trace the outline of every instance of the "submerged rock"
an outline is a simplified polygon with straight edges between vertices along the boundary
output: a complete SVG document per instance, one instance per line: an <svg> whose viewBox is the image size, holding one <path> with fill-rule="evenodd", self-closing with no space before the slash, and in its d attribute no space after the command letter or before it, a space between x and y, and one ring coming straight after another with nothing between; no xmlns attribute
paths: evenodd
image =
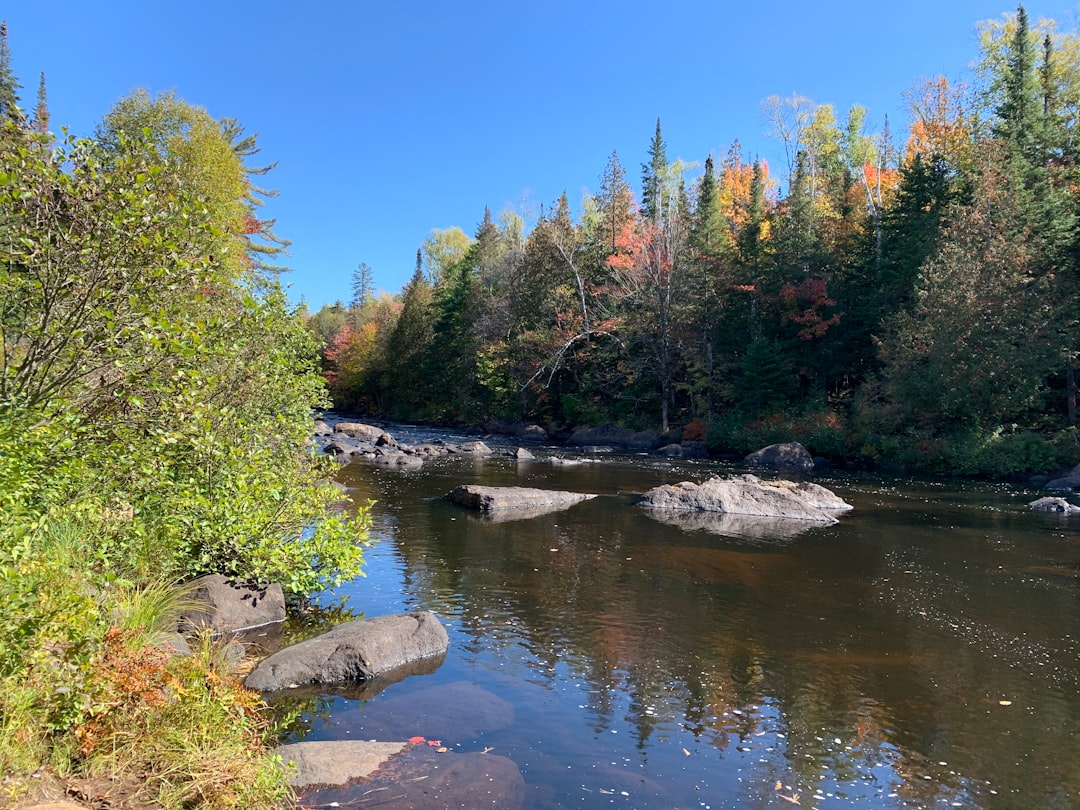
<svg viewBox="0 0 1080 810"><path fill-rule="evenodd" d="M290 785L301 790L315 786L341 786L367 777L384 765L393 757L410 747L408 742L338 741L313 741L280 746L278 750L283 762L294 766L289 778Z"/></svg>
<svg viewBox="0 0 1080 810"><path fill-rule="evenodd" d="M461 506L486 513L525 509L533 510L541 507L556 508L564 508L595 497L593 494L588 494L520 487L493 487L473 485L461 485L450 491L446 497L451 501Z"/></svg>
<svg viewBox="0 0 1080 810"><path fill-rule="evenodd" d="M283 649L260 662L245 680L245 686L260 691L273 691L289 687L315 683L345 683L368 680L390 670L421 659L445 654L449 644L447 632L431 612L418 612L351 621L317 637Z"/></svg>
<svg viewBox="0 0 1080 810"><path fill-rule="evenodd" d="M525 783L519 768L511 759L494 754L477 752L461 753L436 751L432 746L422 744L408 745L405 751L391 757L368 777L342 787L307 791L300 797L300 804L311 807L377 807L381 810L446 810L452 808L519 810L525 805L526 792Z"/></svg>
<svg viewBox="0 0 1080 810"><path fill-rule="evenodd" d="M654 509L675 509L801 520L826 524L837 523L833 513L853 508L829 490L816 484L775 481L766 482L750 474L728 478L714 477L699 485L691 482L664 485L651 489L642 496L637 505Z"/></svg>

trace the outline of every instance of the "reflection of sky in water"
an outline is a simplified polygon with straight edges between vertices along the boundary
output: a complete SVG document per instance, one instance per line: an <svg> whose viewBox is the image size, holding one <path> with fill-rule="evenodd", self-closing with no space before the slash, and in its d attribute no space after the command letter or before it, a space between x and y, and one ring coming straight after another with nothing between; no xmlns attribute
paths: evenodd
<svg viewBox="0 0 1080 810"><path fill-rule="evenodd" d="M628 499L602 498L557 515L504 524L484 524L440 502L439 494L474 476L491 485L519 483L514 464L476 465L471 460L406 475L358 467L346 476L365 498L374 498L377 542L367 553L367 576L339 589L353 608L370 616L426 607L441 615L451 636L450 653L438 672L397 682L367 701L332 698L327 719L314 721L311 739L366 739L365 728L413 736L425 728L395 728L395 706L439 688L467 682L514 706L512 724L463 736L440 730L451 751L492 751L515 761L527 782L527 808L588 807L1009 807L1080 806L1080 762L1075 640L1078 631L1073 580L1023 573L1030 566L1073 561L1075 534L1012 508L1015 493L997 489L827 481L857 507L839 526L789 537L779 543L743 542L702 529L663 525L635 512ZM530 475L530 485L615 493L622 488L611 468L553 472L549 466ZM663 473L637 469L627 476L630 492Z"/></svg>

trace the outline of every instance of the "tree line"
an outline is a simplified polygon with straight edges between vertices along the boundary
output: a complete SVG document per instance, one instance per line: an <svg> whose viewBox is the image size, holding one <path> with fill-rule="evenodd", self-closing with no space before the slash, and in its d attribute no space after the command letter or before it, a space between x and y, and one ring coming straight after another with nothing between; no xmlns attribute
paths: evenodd
<svg viewBox="0 0 1080 810"><path fill-rule="evenodd" d="M922 469L998 473L1046 469L1075 457L1078 251L1077 135L1080 106L1080 36L1058 31L1052 20L1031 24L1022 6L1014 16L983 25L976 81L965 87L940 77L921 82L908 91L911 125L899 146L886 121L880 132L867 131L865 108L855 105L840 119L833 107L799 96L767 98L762 107L786 160L780 183L765 160L747 158L737 141L724 155L707 157L699 177L680 160L672 160L658 120L636 192L615 152L575 218L565 192L527 234L520 216L485 212L472 238L457 228L433 231L417 254L415 271L400 295L375 297L367 265L354 272L354 298L307 315L309 327L323 340L324 367L336 405L401 419L478 423L494 416L568 426L616 421L629 426L704 431L714 451L741 452L767 440L798 438L822 455Z"/></svg>

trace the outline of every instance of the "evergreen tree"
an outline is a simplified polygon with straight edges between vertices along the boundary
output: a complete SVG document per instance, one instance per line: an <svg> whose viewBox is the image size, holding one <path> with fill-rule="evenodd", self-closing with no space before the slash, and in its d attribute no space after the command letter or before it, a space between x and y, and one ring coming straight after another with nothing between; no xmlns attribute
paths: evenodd
<svg viewBox="0 0 1080 810"><path fill-rule="evenodd" d="M666 157L666 146L662 137L660 120L658 117L654 137L648 148L649 162L642 165L642 216L646 221L655 222L663 215L669 202L667 198L667 185L668 163Z"/></svg>
<svg viewBox="0 0 1080 810"><path fill-rule="evenodd" d="M424 362L430 351L433 337L432 322L432 288L428 283L423 269L420 251L418 251L418 260L414 273L402 292L402 305L400 314L387 342L387 360L391 369L386 387L390 404L397 418L416 418L426 403L424 396L426 391Z"/></svg>
<svg viewBox="0 0 1080 810"><path fill-rule="evenodd" d="M692 248L701 255L712 255L719 251L723 243L725 226L719 209L718 190L713 157L709 155L706 159L704 173L698 185L696 206L691 227L690 239Z"/></svg>
<svg viewBox="0 0 1080 810"><path fill-rule="evenodd" d="M1039 93L1036 80L1028 17L1025 9L1022 5L1018 7L1015 28L1010 39L1004 74L1000 79L1002 100L996 110L997 121L994 133L1007 143L1012 151L1029 159L1033 157L1038 123L1038 110L1037 101Z"/></svg>
<svg viewBox="0 0 1080 810"><path fill-rule="evenodd" d="M362 309L367 302L374 296L374 289L373 272L370 266L365 262L361 262L352 274L352 287L353 297L349 308L356 310Z"/></svg>
<svg viewBox="0 0 1080 810"><path fill-rule="evenodd" d="M912 304L916 278L923 263L936 249L944 215L953 195L947 164L938 154L926 157L918 153L901 168L899 183L893 203L883 217L882 258L879 273L880 316L885 317Z"/></svg>
<svg viewBox="0 0 1080 810"><path fill-rule="evenodd" d="M8 30L6 20L0 22L0 120L11 121L20 126L24 123L24 116L19 107L19 97L18 92L21 88L13 71L11 60L11 53L8 41Z"/></svg>

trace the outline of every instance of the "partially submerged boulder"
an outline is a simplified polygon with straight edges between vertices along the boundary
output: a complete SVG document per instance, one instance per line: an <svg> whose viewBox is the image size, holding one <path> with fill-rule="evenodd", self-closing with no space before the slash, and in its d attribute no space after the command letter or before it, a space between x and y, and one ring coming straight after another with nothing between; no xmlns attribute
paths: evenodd
<svg viewBox="0 0 1080 810"><path fill-rule="evenodd" d="M457 486L446 495L449 500L461 506L487 513L507 510L534 509L541 507L564 508L597 496L589 494L521 487L493 487L473 485Z"/></svg>
<svg viewBox="0 0 1080 810"><path fill-rule="evenodd" d="M408 742L349 741L313 741L280 746L278 750L283 762L293 766L289 779L291 786L301 790L317 786L341 786L369 776L395 756L410 747Z"/></svg>
<svg viewBox="0 0 1080 810"><path fill-rule="evenodd" d="M187 610L181 615L179 625L182 632L206 629L216 633L234 632L284 622L286 617L284 594L281 585L276 583L265 586L254 586L234 582L219 574L202 576L189 583L190 590L189 599L199 604Z"/></svg>
<svg viewBox="0 0 1080 810"><path fill-rule="evenodd" d="M799 442L789 442L770 445L746 456L744 460L748 466L775 469L797 469L810 472L814 467L814 462L812 457L805 447Z"/></svg>
<svg viewBox="0 0 1080 810"><path fill-rule="evenodd" d="M404 751L391 757L369 776L340 787L304 791L299 803L307 807L377 807L381 810L445 810L451 808L506 810L519 810L525 805L526 787L520 769L511 759L490 753L442 751L425 744L409 744Z"/></svg>
<svg viewBox="0 0 1080 810"><path fill-rule="evenodd" d="M676 509L781 518L827 524L837 523L834 512L848 510L853 508L826 488L805 482L775 481L766 482L751 474L726 478L714 477L701 484L690 482L664 485L648 490L639 501L638 505L655 509Z"/></svg>
<svg viewBox="0 0 1080 810"><path fill-rule="evenodd" d="M1044 497L1031 502L1027 505L1032 509L1037 511L1061 514L1080 514L1080 507L1074 505L1063 498L1059 497Z"/></svg>
<svg viewBox="0 0 1080 810"><path fill-rule="evenodd" d="M350 621L317 637L286 648L261 661L245 680L245 686L260 691L274 691L288 687L316 683L324 684L345 683L368 680L395 668L421 659L445 654L449 644L447 632L431 612L417 612Z"/></svg>

